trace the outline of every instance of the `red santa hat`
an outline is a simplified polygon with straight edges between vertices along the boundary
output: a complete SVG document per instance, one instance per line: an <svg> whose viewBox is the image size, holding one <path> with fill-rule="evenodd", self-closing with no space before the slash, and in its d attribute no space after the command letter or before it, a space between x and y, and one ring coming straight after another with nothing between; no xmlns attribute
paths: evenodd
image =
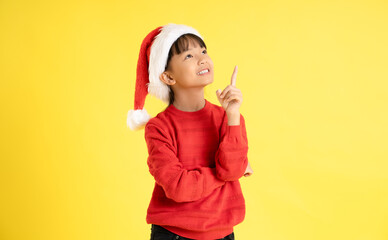
<svg viewBox="0 0 388 240"><path fill-rule="evenodd" d="M167 103L169 102L169 94L170 90L169 86L162 82L159 77L165 70L167 62L168 54L173 43L182 35L190 33L196 35L202 39L202 36L193 28L185 25L173 24L172 23L158 27L149 33L144 39L141 45L137 66L134 108L133 110L129 110L127 116L127 126L134 130L144 127L147 122L151 118L144 108L145 99L148 93L158 98Z"/></svg>

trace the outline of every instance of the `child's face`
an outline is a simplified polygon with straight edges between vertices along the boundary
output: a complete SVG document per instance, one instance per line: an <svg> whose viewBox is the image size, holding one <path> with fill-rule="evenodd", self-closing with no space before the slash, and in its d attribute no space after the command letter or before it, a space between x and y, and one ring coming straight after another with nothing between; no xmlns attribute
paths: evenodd
<svg viewBox="0 0 388 240"><path fill-rule="evenodd" d="M169 65L170 70L166 70L167 74L172 81L166 84L173 85L173 88L202 88L209 84L213 83L213 63L210 57L207 53L206 48L201 48L198 44L194 44L190 41L188 50L179 54L172 56ZM201 72L204 70L208 70L208 72Z"/></svg>

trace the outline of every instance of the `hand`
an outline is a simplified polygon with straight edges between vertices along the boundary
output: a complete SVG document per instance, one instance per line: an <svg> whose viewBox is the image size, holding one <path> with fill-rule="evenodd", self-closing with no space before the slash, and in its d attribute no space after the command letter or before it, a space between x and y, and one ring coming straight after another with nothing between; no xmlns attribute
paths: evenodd
<svg viewBox="0 0 388 240"><path fill-rule="evenodd" d="M228 116L230 115L234 115L239 117L239 109L242 103L242 94L241 92L236 86L237 66L235 66L234 71L231 78L231 84L229 85L221 92L220 88L216 91L217 97L220 103L226 112Z"/></svg>
<svg viewBox="0 0 388 240"><path fill-rule="evenodd" d="M251 167L250 166L249 161L248 164L244 174L244 177L247 177L252 175L253 173L253 171Z"/></svg>

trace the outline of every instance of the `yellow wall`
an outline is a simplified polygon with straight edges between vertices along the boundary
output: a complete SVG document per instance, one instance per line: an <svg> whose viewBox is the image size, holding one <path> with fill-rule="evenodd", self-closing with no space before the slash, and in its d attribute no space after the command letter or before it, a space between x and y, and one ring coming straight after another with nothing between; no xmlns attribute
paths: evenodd
<svg viewBox="0 0 388 240"><path fill-rule="evenodd" d="M146 164L147 153L143 130L132 132L126 126L126 111L132 109L137 59L141 42L148 32L157 27L171 22L193 26L203 35L215 65L215 82L206 89L206 99L218 104L215 91L228 85L235 64L239 66L237 85L245 95L241 111L245 117L250 144L249 158L255 174L241 180L247 206L245 222L235 227L236 240L329 240L388 240L388 113L387 109L388 99L388 3L384 1L283 1L279 0L251 1L101 1L41 1L1 0L0 5L1 152L0 179L0 239L9 240L79 240L90 239L94 240L149 239L150 226L144 221L154 182ZM147 97L146 108L153 117L166 106L156 98Z"/></svg>

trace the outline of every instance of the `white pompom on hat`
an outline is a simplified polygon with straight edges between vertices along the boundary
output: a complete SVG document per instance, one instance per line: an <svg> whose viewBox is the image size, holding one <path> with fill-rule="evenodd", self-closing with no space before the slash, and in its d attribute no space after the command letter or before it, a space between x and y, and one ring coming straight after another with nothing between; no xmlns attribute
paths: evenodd
<svg viewBox="0 0 388 240"><path fill-rule="evenodd" d="M165 70L167 62L168 54L173 43L182 35L190 33L195 35L203 39L201 35L193 28L185 25L175 24L170 23L164 26L158 27L149 33L144 39L141 45L137 66L134 110L129 110L127 116L127 126L134 130L144 127L151 117L144 108L145 99L148 92L149 93L167 103L168 104L170 88L160 80L160 76Z"/></svg>

